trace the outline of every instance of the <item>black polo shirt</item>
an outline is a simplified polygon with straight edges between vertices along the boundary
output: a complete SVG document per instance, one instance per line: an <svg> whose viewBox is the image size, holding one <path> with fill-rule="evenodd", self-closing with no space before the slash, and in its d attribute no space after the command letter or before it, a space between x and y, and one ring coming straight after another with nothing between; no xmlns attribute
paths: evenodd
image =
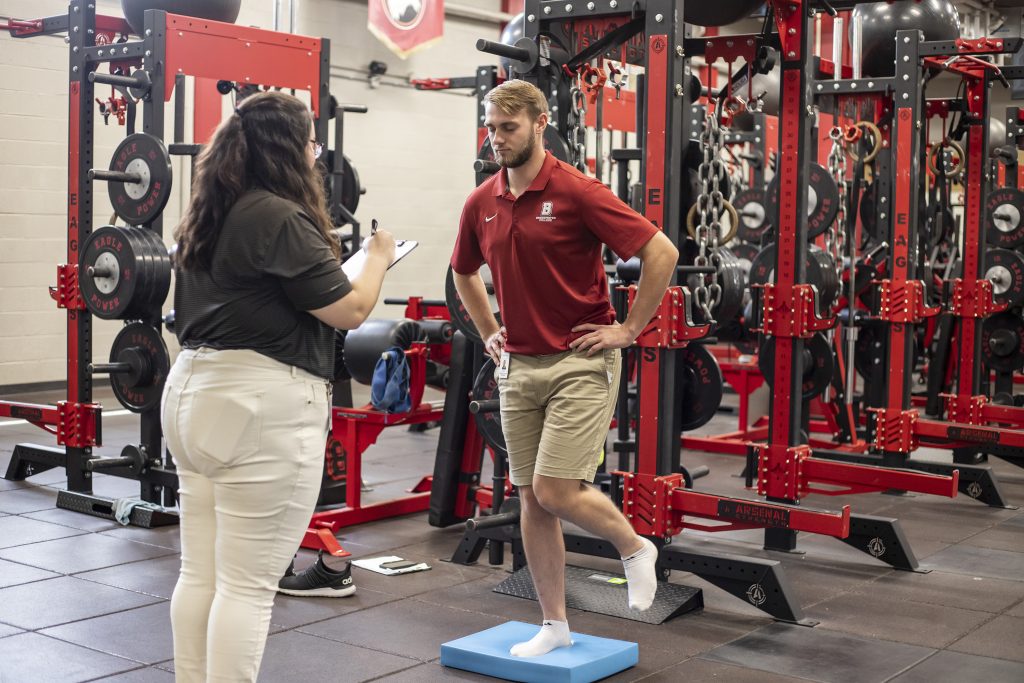
<svg viewBox="0 0 1024 683"><path fill-rule="evenodd" d="M256 190L242 196L228 214L216 246L210 271L176 269L175 331L184 348L251 349L283 363L300 367L329 380L334 374L334 329L305 311L325 307L349 293L352 288L324 236L296 204L266 191Z"/></svg>

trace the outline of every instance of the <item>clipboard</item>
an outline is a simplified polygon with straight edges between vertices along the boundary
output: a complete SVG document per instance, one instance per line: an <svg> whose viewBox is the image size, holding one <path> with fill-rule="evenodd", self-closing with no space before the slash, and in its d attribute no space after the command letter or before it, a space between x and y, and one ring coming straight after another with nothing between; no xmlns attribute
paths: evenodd
<svg viewBox="0 0 1024 683"><path fill-rule="evenodd" d="M364 246L348 258L342 265L341 268L350 281L354 279L362 272L366 262L367 254ZM412 240L396 240L395 256L388 268L389 269L396 264L418 246L418 241Z"/></svg>

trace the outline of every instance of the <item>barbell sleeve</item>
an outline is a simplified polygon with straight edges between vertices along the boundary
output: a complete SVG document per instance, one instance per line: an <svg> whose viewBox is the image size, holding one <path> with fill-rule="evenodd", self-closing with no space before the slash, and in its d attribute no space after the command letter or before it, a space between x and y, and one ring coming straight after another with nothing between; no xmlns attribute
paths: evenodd
<svg viewBox="0 0 1024 683"><path fill-rule="evenodd" d="M520 520L520 511L507 512L476 518L471 518L466 521L466 529L472 531L480 530L502 526L509 524L517 524Z"/></svg>
<svg viewBox="0 0 1024 683"><path fill-rule="evenodd" d="M498 42L489 41L484 39L479 39L476 44L476 50L486 53L504 57L521 62L527 62L530 58L530 53L525 49Z"/></svg>
<svg viewBox="0 0 1024 683"><path fill-rule="evenodd" d="M108 363L90 364L87 369L92 374L112 374L128 372L132 372L132 367L130 363L124 362L116 362L114 363Z"/></svg>
<svg viewBox="0 0 1024 683"><path fill-rule="evenodd" d="M115 171L100 169L91 169L88 173L88 178L92 180L96 179L106 181L129 183L139 183L142 179L139 174L119 171Z"/></svg>
<svg viewBox="0 0 1024 683"><path fill-rule="evenodd" d="M472 414L483 413L496 412L500 410L500 403L499 399L488 399L484 400L475 400L470 402L469 409Z"/></svg>

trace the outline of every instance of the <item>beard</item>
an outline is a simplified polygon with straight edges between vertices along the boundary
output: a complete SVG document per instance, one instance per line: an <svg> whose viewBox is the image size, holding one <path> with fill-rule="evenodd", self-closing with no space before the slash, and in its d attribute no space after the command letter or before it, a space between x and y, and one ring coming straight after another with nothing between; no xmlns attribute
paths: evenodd
<svg viewBox="0 0 1024 683"><path fill-rule="evenodd" d="M526 163L532 156L536 147L536 139L531 136L526 144L519 151L511 151L501 155L495 152L495 161L501 166L507 168L514 168L519 167Z"/></svg>

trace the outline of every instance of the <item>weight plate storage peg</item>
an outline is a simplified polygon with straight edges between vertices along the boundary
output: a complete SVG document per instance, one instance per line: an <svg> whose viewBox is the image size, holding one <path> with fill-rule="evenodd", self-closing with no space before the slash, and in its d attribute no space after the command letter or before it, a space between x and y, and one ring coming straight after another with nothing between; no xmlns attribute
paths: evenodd
<svg viewBox="0 0 1024 683"><path fill-rule="evenodd" d="M158 329L142 323L131 323L123 328L115 338L109 355L110 363L89 366L92 373L109 373L112 388L116 398L124 407L133 412L140 413L159 406L163 388L170 366L170 356Z"/></svg>
<svg viewBox="0 0 1024 683"><path fill-rule="evenodd" d="M809 164L808 180L807 235L808 240L825 233L837 218L839 207L839 192L834 180L827 170L819 164L813 162ZM778 210L778 183L774 179L766 191L767 203L766 208L769 223L775 221Z"/></svg>
<svg viewBox="0 0 1024 683"><path fill-rule="evenodd" d="M91 313L102 319L127 319L144 317L153 306L163 303L169 289L171 276L169 257L160 237L146 228L104 226L92 232L83 244L79 264L79 282L85 305Z"/></svg>
<svg viewBox="0 0 1024 683"><path fill-rule="evenodd" d="M1024 244L1024 191L1016 188L1002 188L992 192L987 196L985 204L986 228L986 239L989 247L1011 248Z"/></svg>
<svg viewBox="0 0 1024 683"><path fill-rule="evenodd" d="M143 132L127 136L117 147L111 160L109 170L94 169L89 172L89 178L107 181L109 198L116 214L123 220L132 225L146 225L160 215L169 199L172 187L172 170L170 157L162 141L156 137Z"/></svg>
<svg viewBox="0 0 1024 683"><path fill-rule="evenodd" d="M993 283L993 291L995 300L1000 303L1007 303L1011 306L1017 306L1024 302L1024 257L1019 252L1007 249L997 248L986 251L985 270L984 277Z"/></svg>

